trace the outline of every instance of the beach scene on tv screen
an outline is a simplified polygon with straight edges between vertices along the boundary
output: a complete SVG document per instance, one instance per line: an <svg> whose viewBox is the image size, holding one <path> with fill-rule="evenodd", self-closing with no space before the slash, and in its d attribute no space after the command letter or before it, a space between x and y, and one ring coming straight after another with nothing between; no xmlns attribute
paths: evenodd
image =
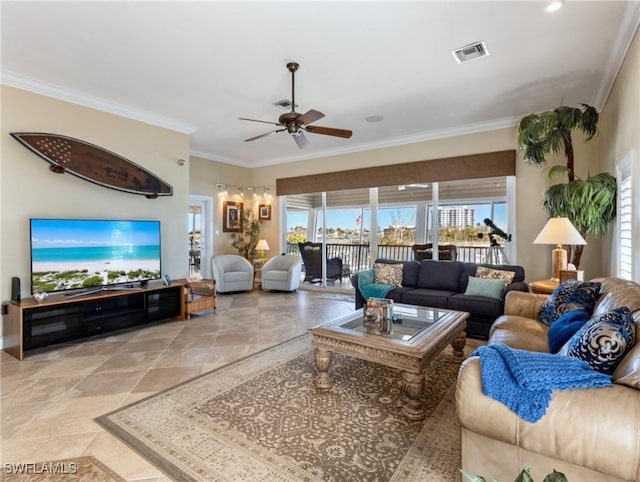
<svg viewBox="0 0 640 482"><path fill-rule="evenodd" d="M44 291L48 292L75 289L92 288L160 278L160 229L158 221L67 220L31 219L32 292Z"/></svg>

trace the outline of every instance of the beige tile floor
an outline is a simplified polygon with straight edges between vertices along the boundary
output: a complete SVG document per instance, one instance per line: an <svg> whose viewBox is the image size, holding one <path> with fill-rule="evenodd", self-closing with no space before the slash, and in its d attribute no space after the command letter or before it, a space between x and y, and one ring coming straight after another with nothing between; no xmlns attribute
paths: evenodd
<svg viewBox="0 0 640 482"><path fill-rule="evenodd" d="M0 357L0 463L17 462L36 462L88 455L92 455L129 481L169 481L162 473L96 424L94 418L141 399L173 385L304 333L309 328L354 310L352 299L315 290L299 290L295 293L270 293L254 290L248 293L218 296L216 315L210 311L186 321L167 321L84 341L29 352L21 362L2 351Z"/></svg>

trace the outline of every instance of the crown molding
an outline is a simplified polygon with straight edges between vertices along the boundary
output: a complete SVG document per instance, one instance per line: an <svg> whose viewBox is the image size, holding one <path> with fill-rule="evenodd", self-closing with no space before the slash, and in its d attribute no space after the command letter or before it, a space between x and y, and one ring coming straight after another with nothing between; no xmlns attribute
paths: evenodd
<svg viewBox="0 0 640 482"><path fill-rule="evenodd" d="M196 157L212 161L221 162L227 164L250 168L252 167L256 167L256 165L219 155L208 153L203 151L191 150L189 155Z"/></svg>
<svg viewBox="0 0 640 482"><path fill-rule="evenodd" d="M607 101L632 42L640 24L640 2L636 1L626 3L621 16L620 27L613 41L611 53L605 66L602 78L596 89L594 97L595 100L594 105L598 111L602 111Z"/></svg>
<svg viewBox="0 0 640 482"><path fill-rule="evenodd" d="M97 97L63 88L56 85L4 70L0 70L0 83L9 86L76 104L156 126L189 135L198 130L196 126L165 117L146 111L134 109L124 105L107 101Z"/></svg>

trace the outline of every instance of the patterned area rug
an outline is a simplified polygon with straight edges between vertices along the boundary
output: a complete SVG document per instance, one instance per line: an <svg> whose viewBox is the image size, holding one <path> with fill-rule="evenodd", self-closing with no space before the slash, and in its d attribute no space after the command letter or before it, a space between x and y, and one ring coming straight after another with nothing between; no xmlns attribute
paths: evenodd
<svg viewBox="0 0 640 482"><path fill-rule="evenodd" d="M400 374L396 370L336 354L330 371L334 384L330 391L320 392L314 388L315 368L309 335L305 335L214 371L101 417L95 420L173 479L180 481L368 481L460 481L460 427L454 415L454 383L460 363L455 360L449 346L429 367L424 405L428 415L424 421L408 421L401 414ZM466 347L467 355L475 347Z"/></svg>
<svg viewBox="0 0 640 482"><path fill-rule="evenodd" d="M33 464L4 464L0 472L0 480L10 482L94 482L98 481L105 482L127 482L92 456L68 459L44 462Z"/></svg>
<svg viewBox="0 0 640 482"><path fill-rule="evenodd" d="M328 293L328 294L318 296L318 298L323 299L329 299L341 301L354 302L354 299L355 295L353 294Z"/></svg>

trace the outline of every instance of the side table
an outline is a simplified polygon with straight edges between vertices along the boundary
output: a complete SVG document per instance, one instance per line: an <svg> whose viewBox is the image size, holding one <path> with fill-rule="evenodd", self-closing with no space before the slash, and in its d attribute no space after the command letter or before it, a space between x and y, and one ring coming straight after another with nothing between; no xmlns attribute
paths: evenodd
<svg viewBox="0 0 640 482"><path fill-rule="evenodd" d="M536 294L545 294L549 295L559 286L559 282L551 279L546 279L544 280L539 280L531 282L529 286L532 292Z"/></svg>
<svg viewBox="0 0 640 482"><path fill-rule="evenodd" d="M257 258L252 261L254 272L254 285L259 287L261 284L262 273L262 269L264 265L267 260L266 258Z"/></svg>
<svg viewBox="0 0 640 482"><path fill-rule="evenodd" d="M214 315L216 308L216 284L215 280L203 280L198 282L187 282L185 286L185 299L184 297L185 315L186 319L190 319L192 314L204 310L213 309Z"/></svg>

